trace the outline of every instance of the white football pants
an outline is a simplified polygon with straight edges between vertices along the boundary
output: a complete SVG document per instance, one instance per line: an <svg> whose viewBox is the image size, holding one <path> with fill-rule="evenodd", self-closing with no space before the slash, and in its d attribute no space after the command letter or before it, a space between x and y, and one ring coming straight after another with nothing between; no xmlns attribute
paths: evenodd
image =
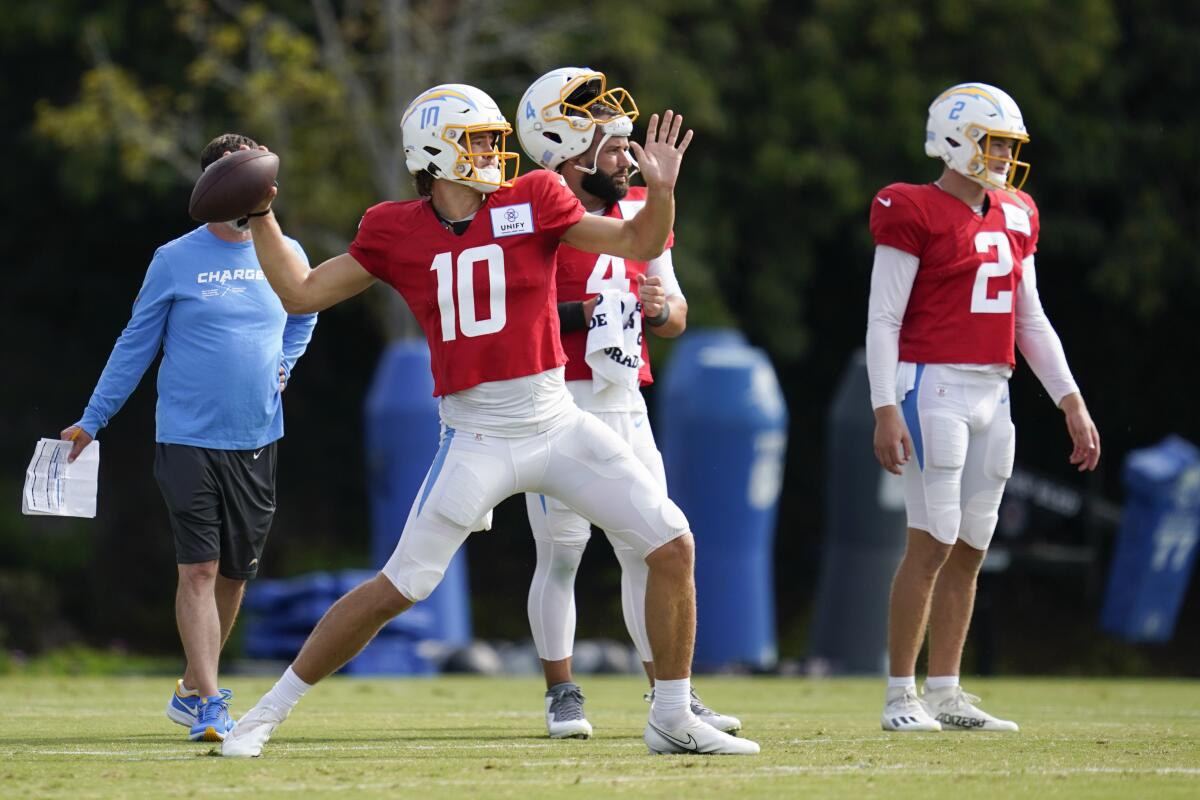
<svg viewBox="0 0 1200 800"><path fill-rule="evenodd" d="M1015 453L1015 428L1011 420L1007 380L998 374L960 369L944 365L902 365L916 368L909 381L901 381L901 409L914 445L914 456L903 469L908 527L927 531L939 541L949 545L960 539L975 549L986 550L994 533L1005 484L1012 473Z"/></svg>
<svg viewBox="0 0 1200 800"><path fill-rule="evenodd" d="M439 583L453 555L487 512L509 496L521 492L533 492L561 500L565 506L599 525L643 562L648 553L689 531L685 514L668 498L663 482L652 475L620 436L591 415L573 408L563 421L547 431L530 436L507 438L447 428L437 455L413 504L397 547L382 571L405 597L417 602L427 597Z"/></svg>

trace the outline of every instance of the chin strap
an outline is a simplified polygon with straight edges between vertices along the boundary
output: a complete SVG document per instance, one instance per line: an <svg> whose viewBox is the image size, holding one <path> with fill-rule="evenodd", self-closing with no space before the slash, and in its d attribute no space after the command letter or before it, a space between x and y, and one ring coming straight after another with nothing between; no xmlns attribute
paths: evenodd
<svg viewBox="0 0 1200 800"><path fill-rule="evenodd" d="M597 127L603 135L596 147L597 156L609 139L614 136L629 137L633 132L633 121L627 116L622 116L601 124L597 122ZM632 150L627 148L626 153L631 163L631 168L629 176L631 178L639 172L640 168L633 155ZM596 173L598 168L594 160L592 166L588 168L575 164L571 165L576 169L587 174L592 175Z"/></svg>

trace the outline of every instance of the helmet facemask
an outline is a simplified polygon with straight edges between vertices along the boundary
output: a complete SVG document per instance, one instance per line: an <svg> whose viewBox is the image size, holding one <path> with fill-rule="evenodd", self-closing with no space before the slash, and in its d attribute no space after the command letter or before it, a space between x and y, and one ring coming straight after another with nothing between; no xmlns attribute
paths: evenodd
<svg viewBox="0 0 1200 800"><path fill-rule="evenodd" d="M437 177L469 185L486 194L498 189L510 187L519 170L519 154L506 150L507 135L512 132L511 126L506 123L463 126L446 125L440 138L453 148L456 158L451 174ZM476 143L471 140L480 133L491 135L491 145L486 149L476 150ZM477 165L478 159L494 159L494 164L482 167Z"/></svg>
<svg viewBox="0 0 1200 800"><path fill-rule="evenodd" d="M601 73L592 73L580 76L562 88L560 102L547 105L542 109L541 118L544 123L564 121L575 130L586 131L593 126L624 117L628 117L631 127L639 113L633 98L624 88L618 87L607 89L605 76Z"/></svg>
<svg viewBox="0 0 1200 800"><path fill-rule="evenodd" d="M970 126L963 132L974 141L976 153L965 166L964 176L991 188L996 188L1009 192L1015 192L1021 189L1028 177L1030 169L1030 163L1019 160L1021 146L1029 141L1029 136L1015 132L983 128L979 126ZM1013 144L1011 156L1006 158L992 154L992 142L999 139L1011 140ZM1003 164L1005 168L1003 174L993 169L998 164Z"/></svg>

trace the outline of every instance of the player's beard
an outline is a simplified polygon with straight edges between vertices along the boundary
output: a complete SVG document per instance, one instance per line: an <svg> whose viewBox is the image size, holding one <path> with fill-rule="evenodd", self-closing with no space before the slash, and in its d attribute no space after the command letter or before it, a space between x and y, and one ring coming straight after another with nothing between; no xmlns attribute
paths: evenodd
<svg viewBox="0 0 1200 800"><path fill-rule="evenodd" d="M603 201L606 207L611 207L626 196L628 189L628 182L618 184L611 175L598 170L594 173L585 174L581 182L581 187L587 192Z"/></svg>

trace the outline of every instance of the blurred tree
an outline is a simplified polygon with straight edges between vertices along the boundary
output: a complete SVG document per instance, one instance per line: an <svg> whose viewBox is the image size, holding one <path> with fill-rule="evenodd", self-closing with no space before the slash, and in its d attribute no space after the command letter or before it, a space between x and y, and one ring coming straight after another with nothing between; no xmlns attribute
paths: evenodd
<svg viewBox="0 0 1200 800"><path fill-rule="evenodd" d="M1006 88L1023 108L1031 132L1029 185L1044 218L1038 268L1042 295L1105 438L1106 493L1119 496L1118 466L1124 453L1173 431L1200 442L1200 422L1183 372L1200 357L1192 321L1200 316L1200 276L1192 243L1200 223L1196 148L1200 138L1200 5L1190 0L977 0L618 0L572 8L542 0L284 0L261 5L223 0L174 0L164 5L123 0L14 2L0 20L0 43L21 57L8 62L8 74L37 74L37 83L0 82L0 127L24 155L8 174L18 188L4 197L0 244L37 262L38 270L14 270L6 283L4 323L14 325L9 370L83 394L110 341L78 348L89 374L52 373L54 331L36 312L71 290L94 303L88 314L114 328L137 287L132 272L114 287L113 262L141 259L166 231L176 236L199 145L226 129L244 129L283 154L281 206L288 226L317 259L343 249L363 208L380 199L408 196L395 115L419 88L442 81L478 82L508 109L532 76L566 63L593 66L633 92L644 114L674 106L698 132L680 185L677 262L694 324L736 324L773 355L792 410L792 444L780 514L779 563L792 576L779 589L784 654L797 655L821 531L823 421L832 388L851 351L862 345L872 246L866 222L871 195L890 181L932 181L941 167L922 153L925 108L938 91L957 81L982 80ZM359 437L357 405L373 356L363 326L334 312L324 317L305 372L306 390L289 399L289 448L311 447L310 473L322 466L320 444L341 447ZM1065 478L1066 434L1028 370L1020 368L1013 382L1022 462ZM309 475L293 512L318 533L290 552L289 569L331 561L338 545L323 543L351 494L351 474L335 492ZM112 484L106 491L127 491L113 528L150 526L138 490ZM57 204L73 222L71 238L42 209L52 167L63 176ZM47 423L25 406L0 421L22 432ZM513 556L498 538L485 539L498 569ZM58 320L73 342L92 332L72 319ZM30 94L40 96L34 136L24 116ZM49 154L41 138L65 148ZM79 257L90 246L100 259Z"/></svg>
<svg viewBox="0 0 1200 800"><path fill-rule="evenodd" d="M329 0L294 0L270 5L223 0L171 0L174 31L195 53L178 74L140 73L112 59L106 43L125 16L102 12L84 18L83 38L93 66L82 75L77 100L61 106L45 100L37 105L36 131L81 156L79 181L86 192L96 186L85 177L97 154L115 147L123 175L133 183L194 182L200 148L226 128L247 133L280 154L282 160L280 206L289 233L303 241L319 259L344 251L363 209L381 200L411 197L411 178L405 166L400 125L403 111L420 90L441 82L474 82L501 68L501 74L523 74L537 54L553 47L580 18L568 12L539 13L530 2L469 0L450 2L392 0L346 3L339 9ZM380 290L373 293L387 338L419 334L396 292Z"/></svg>

